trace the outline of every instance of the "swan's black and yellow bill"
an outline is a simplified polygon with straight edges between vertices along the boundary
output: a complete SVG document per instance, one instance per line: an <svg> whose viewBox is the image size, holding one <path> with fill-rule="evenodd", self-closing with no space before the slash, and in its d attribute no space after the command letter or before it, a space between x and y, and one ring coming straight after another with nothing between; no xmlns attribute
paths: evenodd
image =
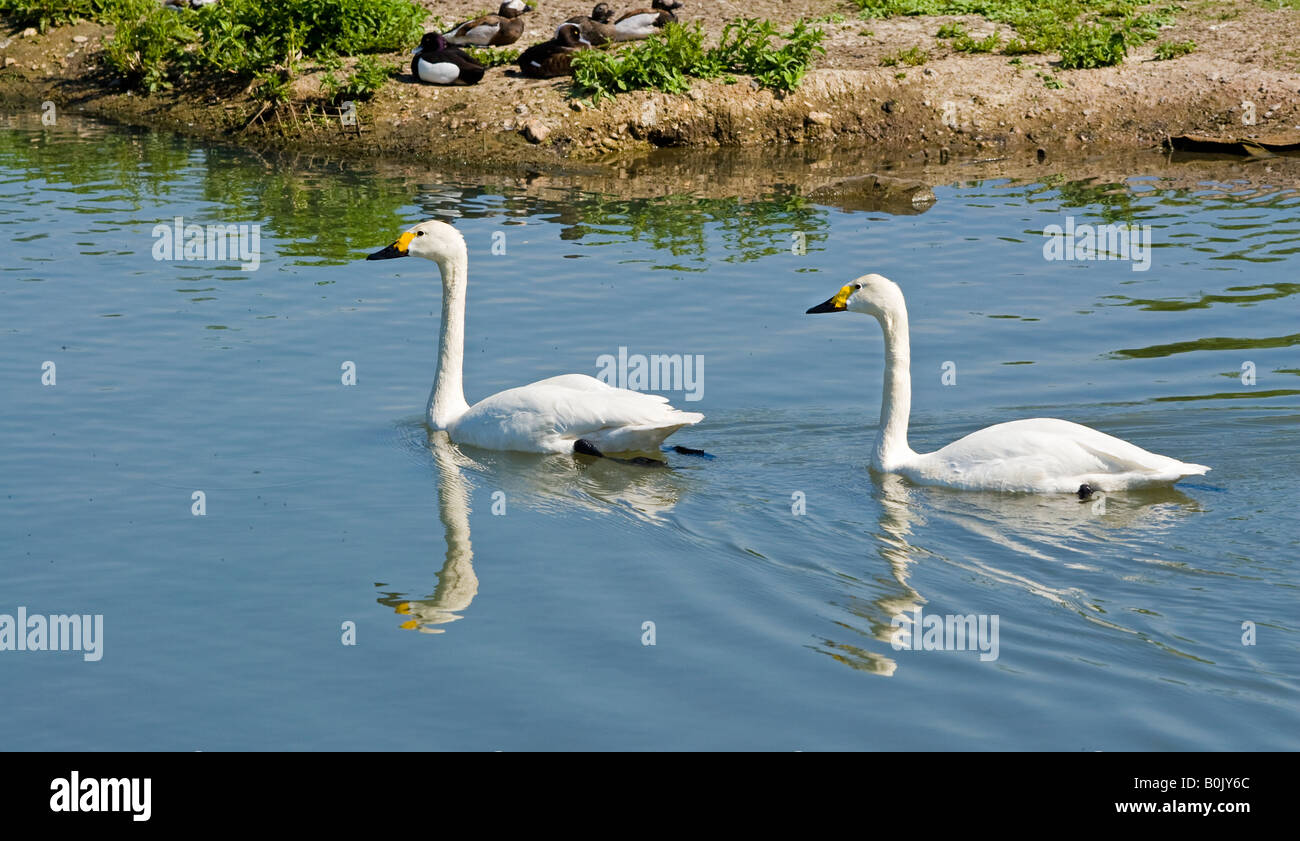
<svg viewBox="0 0 1300 841"><path fill-rule="evenodd" d="M849 284L841 288L837 294L826 301L807 310L805 314L813 314L844 311L847 309L847 300L854 290L853 285Z"/></svg>
<svg viewBox="0 0 1300 841"><path fill-rule="evenodd" d="M409 245L415 234L408 231L392 244L381 250L368 255L366 260L374 260L389 259L408 256L408 251Z"/></svg>

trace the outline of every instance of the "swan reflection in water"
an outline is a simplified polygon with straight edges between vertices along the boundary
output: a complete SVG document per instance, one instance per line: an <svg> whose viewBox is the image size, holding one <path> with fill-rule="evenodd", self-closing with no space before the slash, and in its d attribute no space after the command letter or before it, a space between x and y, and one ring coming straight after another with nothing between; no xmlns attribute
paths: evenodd
<svg viewBox="0 0 1300 841"><path fill-rule="evenodd" d="M879 507L878 530L869 537L888 574L853 580L854 588L873 592L867 598L850 592L832 604L863 620L861 625L840 621L836 626L859 635L852 643L823 638L811 648L855 669L885 676L894 675L898 664L892 657L872 649L871 642L885 643L891 653L895 617L907 617L927 601L909 580L918 561L944 563L1072 610L1090 622L1129 633L1137 632L1116 623L1077 583L1077 570L1097 571L1091 559L1099 545L1115 546L1134 536L1147 539L1175 526L1184 515L1203 510L1199 502L1176 488L1163 486L1098 496L1085 501L1058 496L963 491L915 485L898 476L871 471L874 482L872 497ZM925 532L933 528L946 544L937 549L928 548ZM990 558L1014 558L1015 569L979 558L981 554ZM960 542L961 554L944 550Z"/></svg>
<svg viewBox="0 0 1300 841"><path fill-rule="evenodd" d="M606 459L559 455L534 455L457 447L442 430L430 430L421 423L404 430L408 444L431 452L438 483L438 508L445 535L446 555L432 593L419 599L400 592L385 592L376 600L403 617L400 627L425 633L444 633L442 626L463 618L478 592L479 580L474 568L470 529L471 489L469 474L478 474L492 489L504 492L503 501L547 513L571 514L576 508L606 514L619 512L647 522L656 522L677 504L689 481L680 470L629 465Z"/></svg>

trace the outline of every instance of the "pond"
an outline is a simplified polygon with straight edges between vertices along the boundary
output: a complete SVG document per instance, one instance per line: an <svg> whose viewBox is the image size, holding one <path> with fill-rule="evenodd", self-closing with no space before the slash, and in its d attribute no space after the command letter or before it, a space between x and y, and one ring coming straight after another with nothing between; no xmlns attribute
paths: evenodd
<svg viewBox="0 0 1300 841"><path fill-rule="evenodd" d="M1299 749L1296 457L1300 444L1300 191L1268 173L1180 179L1135 168L1116 180L951 176L926 212L902 215L822 206L779 184L744 198L634 195L332 162L314 164L63 117L56 128L10 114L0 135L0 495L0 614L103 616L97 660L74 651L0 651L6 685L17 688L0 730L4 750L450 749L1049 749L1058 750ZM668 440L712 457L664 453L668 470L583 458L487 452L455 445L423 424L440 325L437 267L425 260L361 261L416 222L452 221L470 245L465 384L468 400L563 372L598 375L611 359L680 354L686 378L657 385L675 406L707 416ZM881 398L881 330L859 314L804 314L867 271L895 279L906 293L912 332L912 447L927 452L988 424L1020 417L1065 417L1212 471L1173 487L1088 499L923 488L868 469ZM898 645L899 617L970 617L980 633L957 651ZM161 245L179 225L246 225L243 258ZM1053 229L1134 234L1129 260L1058 251Z"/></svg>

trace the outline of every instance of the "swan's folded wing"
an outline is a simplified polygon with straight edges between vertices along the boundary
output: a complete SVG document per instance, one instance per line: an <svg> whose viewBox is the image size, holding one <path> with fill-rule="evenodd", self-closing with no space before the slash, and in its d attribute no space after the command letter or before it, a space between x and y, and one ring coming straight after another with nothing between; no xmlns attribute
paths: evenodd
<svg viewBox="0 0 1300 841"><path fill-rule="evenodd" d="M676 410L663 395L643 393L612 387L590 376L571 374L551 378L497 393L475 404L456 424L456 440L484 447L539 452L570 452L575 439L584 438L611 452L656 448L673 430L702 421L703 414Z"/></svg>
<svg viewBox="0 0 1300 841"><path fill-rule="evenodd" d="M976 487L994 487L1011 490L1072 492L1083 482L1098 483L1103 486L1128 487L1149 483L1172 482L1185 476L1204 474L1209 468L1150 452L1134 444L1079 424L1058 419L1036 418L999 424L974 432L927 457L927 472L939 472L960 478L956 483Z"/></svg>

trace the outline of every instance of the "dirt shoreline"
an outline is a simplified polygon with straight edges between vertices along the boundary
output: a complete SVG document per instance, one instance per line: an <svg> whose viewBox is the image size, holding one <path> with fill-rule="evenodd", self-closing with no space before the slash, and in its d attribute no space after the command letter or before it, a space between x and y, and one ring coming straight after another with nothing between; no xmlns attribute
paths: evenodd
<svg viewBox="0 0 1300 841"><path fill-rule="evenodd" d="M0 107L30 109L50 100L56 107L121 122L258 147L348 157L395 156L444 165L457 164L519 172L615 171L661 147L851 147L885 160L922 166L942 160L1002 156L1018 160L1151 149L1171 135L1188 133L1256 137L1300 129L1300 12L1249 2L1219 3L1184 9L1159 40L1195 40L1197 51L1175 60L1154 61L1154 41L1136 49L1120 67L1062 72L1045 56L1023 56L1018 67L1002 54L954 54L932 36L943 22L962 21L973 34L1008 30L971 15L858 21L850 3L830 0L719 2L704 21L714 38L726 19L744 14L788 23L797 18L841 13L843 23L826 23L828 52L796 91L782 96L741 82L697 81L686 95L634 91L596 106L568 98L567 80L526 80L497 69L473 88L437 88L400 76L358 109L360 131L345 129L318 104L320 72L309 68L295 80L293 104L255 118L259 105L241 85L197 80L148 96L126 91L101 68L99 53L111 29L85 22L26 37L14 31L0 33ZM587 2L544 2L521 43L541 40L551 19L582 13ZM936 56L921 67L880 67L880 56L915 45L922 45ZM429 5L446 21L474 11L482 2L447 1ZM530 142L522 128L532 120L546 127L544 142ZM1049 89L1040 74L1052 74L1064 87ZM1243 108L1253 110L1254 124L1246 124Z"/></svg>

